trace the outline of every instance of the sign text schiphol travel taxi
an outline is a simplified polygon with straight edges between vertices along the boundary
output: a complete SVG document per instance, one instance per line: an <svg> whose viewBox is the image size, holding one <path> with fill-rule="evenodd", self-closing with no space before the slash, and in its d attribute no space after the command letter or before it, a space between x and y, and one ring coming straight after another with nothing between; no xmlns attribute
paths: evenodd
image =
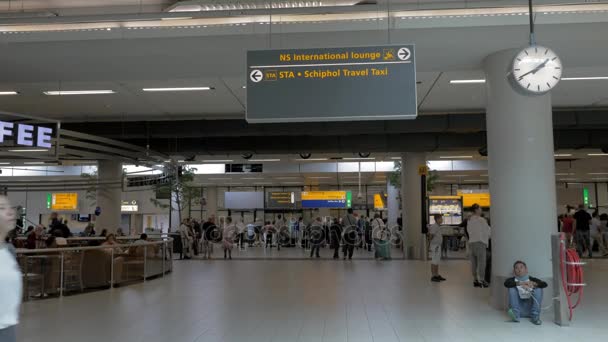
<svg viewBox="0 0 608 342"><path fill-rule="evenodd" d="M413 45L341 48L248 51L247 119L250 122L287 122L410 119L415 118L417 114L415 61Z"/></svg>

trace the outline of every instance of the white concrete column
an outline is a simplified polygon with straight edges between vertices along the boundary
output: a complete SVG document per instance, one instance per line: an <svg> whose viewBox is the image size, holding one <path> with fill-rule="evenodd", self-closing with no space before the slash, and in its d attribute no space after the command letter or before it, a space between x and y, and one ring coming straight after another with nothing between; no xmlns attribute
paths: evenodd
<svg viewBox="0 0 608 342"><path fill-rule="evenodd" d="M425 246L424 237L422 233L422 217L421 212L422 208L421 191L421 177L418 173L418 167L422 165L426 165L426 157L424 153L404 153L402 156L401 179L401 191L402 213L406 247L405 252L406 258L425 259Z"/></svg>
<svg viewBox="0 0 608 342"><path fill-rule="evenodd" d="M205 208L206 212L206 216L205 219L214 214L217 216L217 210L218 196L217 187L207 187L204 189L206 202Z"/></svg>
<svg viewBox="0 0 608 342"><path fill-rule="evenodd" d="M399 189L398 189L388 182L387 185L387 198L386 205L388 212L388 224L391 228L397 226L397 219L399 216Z"/></svg>
<svg viewBox="0 0 608 342"><path fill-rule="evenodd" d="M490 190L492 198L491 216L492 232L492 304L499 309L506 305L504 288L502 284L505 278L512 275L512 265L517 259L527 263L530 273L551 283L552 279L551 248L551 234L555 231L556 221L556 196L551 95L529 95L520 90L506 77L517 50L506 50L489 55L483 63L486 76L487 112L486 116ZM549 301L553 290L548 289L545 298Z"/></svg>
<svg viewBox="0 0 608 342"><path fill-rule="evenodd" d="M123 172L121 162L117 161L102 160L98 162L98 178L99 182L108 182L117 183L117 185L102 185L97 188L97 206L101 208L101 214L96 219L95 228L98 233L105 229L109 232L115 232L120 225L121 219L121 198L122 190L121 185Z"/></svg>

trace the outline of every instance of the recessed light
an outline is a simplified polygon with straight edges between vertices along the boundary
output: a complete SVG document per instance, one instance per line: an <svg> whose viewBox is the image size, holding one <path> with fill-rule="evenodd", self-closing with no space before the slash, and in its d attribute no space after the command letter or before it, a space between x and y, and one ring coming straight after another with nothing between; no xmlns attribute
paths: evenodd
<svg viewBox="0 0 608 342"><path fill-rule="evenodd" d="M296 161L326 161L330 159L328 158L311 158L307 159L293 159Z"/></svg>
<svg viewBox="0 0 608 342"><path fill-rule="evenodd" d="M18 95L19 93L15 91L0 91L0 96L14 95Z"/></svg>
<svg viewBox="0 0 608 342"><path fill-rule="evenodd" d="M608 156L608 153L589 153L591 154L586 154L589 156Z"/></svg>
<svg viewBox="0 0 608 342"><path fill-rule="evenodd" d="M46 95L52 96L71 95L94 95L108 94L112 94L116 93L112 90L73 90L71 91L61 90L59 91L44 91L43 93Z"/></svg>
<svg viewBox="0 0 608 342"><path fill-rule="evenodd" d="M301 177L275 177L275 179L281 180L290 179L297 179Z"/></svg>
<svg viewBox="0 0 608 342"><path fill-rule="evenodd" d="M210 87L173 87L169 88L143 88L142 90L146 92L167 92L186 91L202 91L211 90L214 88Z"/></svg>
<svg viewBox="0 0 608 342"><path fill-rule="evenodd" d="M262 178L250 177L252 178L246 177L248 178L241 178L241 180L264 180L263 176Z"/></svg>
<svg viewBox="0 0 608 342"><path fill-rule="evenodd" d="M403 158L399 157L391 157L392 160L400 160Z"/></svg>
<svg viewBox="0 0 608 342"><path fill-rule="evenodd" d="M252 162L278 162L282 160L280 159L250 159L247 161Z"/></svg>
<svg viewBox="0 0 608 342"><path fill-rule="evenodd" d="M41 161L37 161L35 162L24 162L24 164L33 165L45 164L46 163Z"/></svg>
<svg viewBox="0 0 608 342"><path fill-rule="evenodd" d="M588 173L588 175L608 175L608 172L594 172L592 173Z"/></svg>
<svg viewBox="0 0 608 342"><path fill-rule="evenodd" d="M570 157L573 155L571 154L554 154L554 157Z"/></svg>
<svg viewBox="0 0 608 342"><path fill-rule="evenodd" d="M12 163L8 162L0 162L0 165L9 165Z"/></svg>
<svg viewBox="0 0 608 342"><path fill-rule="evenodd" d="M588 80L608 80L608 76L600 76L596 77L567 77L561 78L561 80L566 81Z"/></svg>
<svg viewBox="0 0 608 342"><path fill-rule="evenodd" d="M224 163L233 162L233 160L202 160L202 162L207 163Z"/></svg>
<svg viewBox="0 0 608 342"><path fill-rule="evenodd" d="M12 152L47 152L50 150L44 149L10 149L7 151Z"/></svg>
<svg viewBox="0 0 608 342"><path fill-rule="evenodd" d="M374 160L377 158L373 157L364 158L360 157L351 157L347 158L343 158L343 160Z"/></svg>
<svg viewBox="0 0 608 342"><path fill-rule="evenodd" d="M468 80L450 80L450 84L482 84L486 82L486 80L484 79L470 79Z"/></svg>
<svg viewBox="0 0 608 342"><path fill-rule="evenodd" d="M438 158L443 159L470 159L474 157L472 156L441 156Z"/></svg>
<svg viewBox="0 0 608 342"><path fill-rule="evenodd" d="M321 176L314 176L312 177L308 177L306 178L313 179L329 179L333 177Z"/></svg>

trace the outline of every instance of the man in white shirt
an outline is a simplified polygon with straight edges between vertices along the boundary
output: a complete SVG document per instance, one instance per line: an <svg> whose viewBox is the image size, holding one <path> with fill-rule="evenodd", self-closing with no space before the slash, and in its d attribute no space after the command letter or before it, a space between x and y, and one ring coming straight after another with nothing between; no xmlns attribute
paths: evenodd
<svg viewBox="0 0 608 342"><path fill-rule="evenodd" d="M447 280L440 275L439 274L439 263L441 259L441 249L443 238L441 231L441 225L443 222L443 216L440 214L435 214L433 215L435 222L429 227L428 236L430 242L431 262L432 282L439 282Z"/></svg>
<svg viewBox="0 0 608 342"><path fill-rule="evenodd" d="M472 205L473 215L468 219L466 229L467 229L469 241L468 240L473 279L474 277L474 287L486 288L490 286L485 280L486 258L486 252L489 242L491 234L491 230L485 218L481 217L482 210L478 204Z"/></svg>

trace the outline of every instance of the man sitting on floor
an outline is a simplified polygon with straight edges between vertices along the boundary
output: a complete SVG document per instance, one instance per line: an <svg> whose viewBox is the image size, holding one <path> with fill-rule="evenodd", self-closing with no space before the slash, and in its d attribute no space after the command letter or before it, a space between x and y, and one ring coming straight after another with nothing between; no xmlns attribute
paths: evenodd
<svg viewBox="0 0 608 342"><path fill-rule="evenodd" d="M541 306L543 295L543 289L547 287L547 283L541 280L528 275L527 265L522 261L516 261L513 267L515 276L506 280L504 286L508 288L509 292L509 307L508 314L514 322L519 322L521 317L530 317L532 323L536 325L542 325L540 318Z"/></svg>

